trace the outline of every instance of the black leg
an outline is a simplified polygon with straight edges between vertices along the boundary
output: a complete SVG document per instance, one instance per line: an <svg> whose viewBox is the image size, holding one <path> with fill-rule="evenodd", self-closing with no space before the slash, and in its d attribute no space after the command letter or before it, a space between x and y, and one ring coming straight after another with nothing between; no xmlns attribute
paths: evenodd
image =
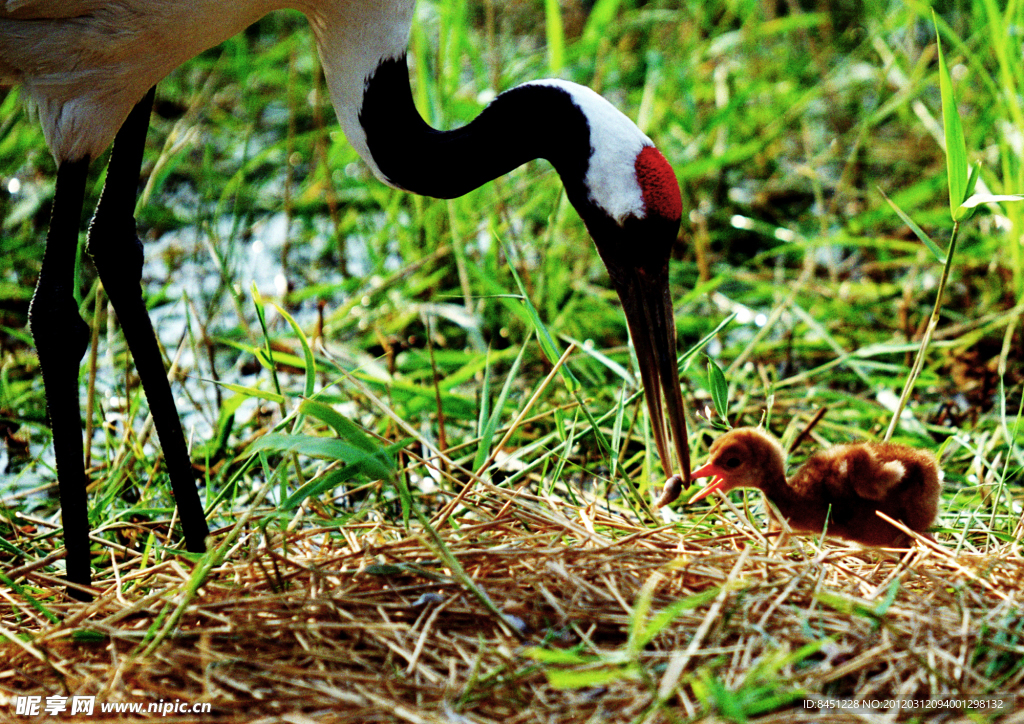
<svg viewBox="0 0 1024 724"><path fill-rule="evenodd" d="M193 552L205 552L205 539L209 532L196 486L184 437L159 348L142 295L141 282L143 250L137 235L134 214L136 194L154 92L153 88L133 110L117 134L110 157L106 181L89 232L88 247L106 292L117 315L140 377L163 451L182 525L187 549Z"/></svg>
<svg viewBox="0 0 1024 724"><path fill-rule="evenodd" d="M58 172L51 219L42 266L29 311L29 323L38 353L51 425L58 477L62 519L65 539L67 576L71 582L87 585L91 584L89 528L82 440L78 377L81 360L87 348L89 337L88 327L79 315L73 292L77 246L89 160L61 163ZM89 595L71 588L69 594L88 601Z"/></svg>

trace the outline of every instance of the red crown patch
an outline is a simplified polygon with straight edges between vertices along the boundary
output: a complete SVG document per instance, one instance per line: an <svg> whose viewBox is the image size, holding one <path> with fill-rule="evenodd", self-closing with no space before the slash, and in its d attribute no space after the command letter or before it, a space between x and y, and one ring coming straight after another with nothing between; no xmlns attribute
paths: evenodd
<svg viewBox="0 0 1024 724"><path fill-rule="evenodd" d="M645 208L648 214L656 214L664 218L677 220L681 218L682 204L678 183L672 167L661 153L654 146L647 146L636 156L635 167L636 177L641 189Z"/></svg>

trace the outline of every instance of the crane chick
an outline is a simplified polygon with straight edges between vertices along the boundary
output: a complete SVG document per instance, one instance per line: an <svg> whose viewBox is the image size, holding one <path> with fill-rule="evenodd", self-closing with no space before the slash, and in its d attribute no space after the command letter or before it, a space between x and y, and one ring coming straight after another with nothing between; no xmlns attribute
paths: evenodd
<svg viewBox="0 0 1024 724"><path fill-rule="evenodd" d="M708 463L692 473L692 478L717 477L689 502L696 502L717 490L723 492L737 488L755 488L761 490L797 534L822 532L869 546L903 547L910 543L908 535L875 514L880 511L923 535L936 520L941 489L941 472L936 457L930 452L892 443L861 443L836 445L815 453L788 481L785 475L783 447L773 436L757 428L740 428L724 434L712 444Z"/></svg>

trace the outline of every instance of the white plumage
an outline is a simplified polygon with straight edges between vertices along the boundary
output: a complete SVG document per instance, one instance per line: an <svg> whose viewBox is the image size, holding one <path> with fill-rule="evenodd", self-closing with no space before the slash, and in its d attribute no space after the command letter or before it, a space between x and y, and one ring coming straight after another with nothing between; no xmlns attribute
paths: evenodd
<svg viewBox="0 0 1024 724"><path fill-rule="evenodd" d="M370 158L357 116L365 81L382 57L396 57L405 51L414 1L334 0L319 2L281 2L277 0L106 0L0 0L0 83L21 85L38 112L47 143L57 162L97 157L108 147L131 109L153 85L187 60L234 35L272 11L291 7L306 14L313 28L331 96L348 139L363 158Z"/></svg>

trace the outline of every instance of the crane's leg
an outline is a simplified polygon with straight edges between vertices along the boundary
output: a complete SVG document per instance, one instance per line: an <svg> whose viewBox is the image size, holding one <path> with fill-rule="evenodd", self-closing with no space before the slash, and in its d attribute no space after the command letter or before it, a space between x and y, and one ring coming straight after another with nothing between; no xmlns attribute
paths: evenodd
<svg viewBox="0 0 1024 724"><path fill-rule="evenodd" d="M42 265L29 311L29 324L37 348L52 432L65 541L67 577L71 582L86 585L91 584L89 529L79 396L79 367L88 345L89 330L79 313L73 294L78 239L89 159L61 163L58 171L51 218ZM81 600L89 600L89 594L70 588L69 594Z"/></svg>
<svg viewBox="0 0 1024 724"><path fill-rule="evenodd" d="M137 235L134 214L137 188L155 88L151 89L144 99L135 106L116 136L109 161L106 181L89 230L88 247L106 292L117 315L140 377L162 448L183 530L187 549L193 552L205 552L205 539L209 531L193 474L185 440L157 341L142 295L141 283L143 250Z"/></svg>

